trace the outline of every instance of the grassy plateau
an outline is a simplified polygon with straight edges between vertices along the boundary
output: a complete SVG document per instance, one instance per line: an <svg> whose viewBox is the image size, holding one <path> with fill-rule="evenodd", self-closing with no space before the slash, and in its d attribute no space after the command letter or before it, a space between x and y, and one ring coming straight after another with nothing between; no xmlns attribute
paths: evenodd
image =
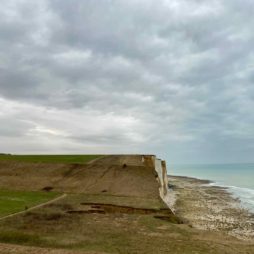
<svg viewBox="0 0 254 254"><path fill-rule="evenodd" d="M18 191L0 190L0 218L8 215L11 214L19 212L34 206L48 201L58 196L59 195L58 193L50 192L28 191Z"/></svg>
<svg viewBox="0 0 254 254"><path fill-rule="evenodd" d="M97 158L101 157L103 155L15 155L3 154L1 155L0 156L0 161L17 161L22 162L41 163L77 163L84 164L88 162Z"/></svg>

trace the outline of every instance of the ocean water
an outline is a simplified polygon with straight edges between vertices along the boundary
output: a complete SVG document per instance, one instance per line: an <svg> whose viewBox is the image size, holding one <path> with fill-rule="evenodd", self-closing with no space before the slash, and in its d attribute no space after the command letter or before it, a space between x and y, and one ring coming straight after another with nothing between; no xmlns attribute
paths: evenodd
<svg viewBox="0 0 254 254"><path fill-rule="evenodd" d="M241 201L241 205L246 208L252 212L254 212L254 163L247 164L200 164L196 165L192 164L184 164L167 165L169 175L187 176L202 179L210 180L213 182L212 185L227 187L229 192L233 194L233 196L239 198Z"/></svg>

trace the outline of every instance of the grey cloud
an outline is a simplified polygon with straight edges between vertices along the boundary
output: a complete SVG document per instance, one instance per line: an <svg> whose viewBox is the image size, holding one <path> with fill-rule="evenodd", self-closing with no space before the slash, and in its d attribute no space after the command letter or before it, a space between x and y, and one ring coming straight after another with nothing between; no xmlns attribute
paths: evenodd
<svg viewBox="0 0 254 254"><path fill-rule="evenodd" d="M12 98L18 98L29 97L29 95L34 96L36 92L36 84L40 81L31 75L30 71L20 71L16 69L15 70L9 69L0 69L0 78L1 82L0 89L1 94L4 96Z"/></svg>
<svg viewBox="0 0 254 254"><path fill-rule="evenodd" d="M33 128L33 124L26 122L20 119L14 119L12 115L12 117L1 117L0 115L0 134L1 138L6 137L12 138L16 138L24 136L28 133L31 128Z"/></svg>
<svg viewBox="0 0 254 254"><path fill-rule="evenodd" d="M80 143L91 144L99 144L97 145L106 144L117 144L118 142L122 143L129 142L130 144L130 139L129 141L128 136L123 133L116 134L116 133L109 134L93 135L89 134L81 136L70 136L69 138L74 140Z"/></svg>
<svg viewBox="0 0 254 254"><path fill-rule="evenodd" d="M128 148L128 144L135 144L137 151L146 151L164 154L166 150L169 159L196 161L200 159L200 153L206 153L205 160L209 162L209 150L214 151L211 160L221 160L222 154L232 155L237 152L229 148L231 144L244 146L247 137L251 139L254 135L252 128L254 121L252 114L254 91L252 87L253 79L253 53L254 36L252 32L254 20L251 14L253 3L247 0L219 1L180 1L175 5L168 0L124 1L109 0L101 1L94 0L82 1L75 0L9 1L2 2L0 22L0 100L10 105L15 104L16 113L9 118L10 128L0 127L0 135L18 137L24 136L31 127L30 135L44 140L43 150L45 150L50 135L54 149L66 149L77 150L82 149L81 144L97 145L102 144L109 147L111 143ZM94 131L96 127L90 126L87 122L94 113L96 117L96 125L101 125L101 129ZM25 126L12 120L17 116L21 119L32 122L34 126ZM6 110L1 108L4 118L12 108ZM220 154L216 154L216 147L221 147ZM117 119L113 126L109 124L113 119ZM67 121L73 116L72 125ZM29 113L38 111L37 115ZM205 146L208 142L211 149ZM29 146L35 148L36 143ZM22 110L17 110L19 104ZM83 134L78 131L88 132ZM247 158L241 153L242 158Z"/></svg>

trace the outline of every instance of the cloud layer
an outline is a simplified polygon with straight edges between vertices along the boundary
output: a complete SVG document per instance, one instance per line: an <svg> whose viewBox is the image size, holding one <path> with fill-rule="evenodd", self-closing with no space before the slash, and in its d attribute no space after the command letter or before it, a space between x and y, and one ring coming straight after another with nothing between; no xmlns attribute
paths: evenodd
<svg viewBox="0 0 254 254"><path fill-rule="evenodd" d="M3 0L1 4L0 17L0 148L1 152L32 153L155 153L173 162L245 162L253 160L254 118L254 77L253 73L254 63L254 18L252 14L254 3L249 0L214 1L184 0L142 0L138 1L106 0L69 1L65 0L38 1L26 0Z"/></svg>

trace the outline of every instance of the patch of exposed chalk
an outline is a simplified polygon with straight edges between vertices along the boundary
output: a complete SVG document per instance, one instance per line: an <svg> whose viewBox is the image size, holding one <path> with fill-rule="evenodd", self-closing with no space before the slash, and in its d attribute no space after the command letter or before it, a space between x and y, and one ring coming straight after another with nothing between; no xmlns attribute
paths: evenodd
<svg viewBox="0 0 254 254"><path fill-rule="evenodd" d="M160 196L166 205L174 212L174 205L176 200L176 196L174 192L173 191L168 189L168 179L166 165L165 161L163 161L155 157L154 158L155 171L156 171L158 175L157 179L159 183L159 190Z"/></svg>

